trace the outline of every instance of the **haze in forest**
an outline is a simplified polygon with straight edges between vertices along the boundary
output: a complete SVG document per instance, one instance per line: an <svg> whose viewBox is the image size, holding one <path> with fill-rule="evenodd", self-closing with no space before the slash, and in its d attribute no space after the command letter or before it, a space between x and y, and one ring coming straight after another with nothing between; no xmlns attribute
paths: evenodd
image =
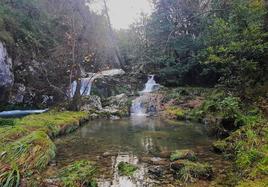
<svg viewBox="0 0 268 187"><path fill-rule="evenodd" d="M151 14L152 10L152 5L151 0L108 0L107 3L108 8L112 25L115 29L126 29L139 18L141 14L145 14L147 15ZM94 11L100 13L102 12L103 8L103 1L101 0L96 0L96 1L90 4L90 8Z"/></svg>

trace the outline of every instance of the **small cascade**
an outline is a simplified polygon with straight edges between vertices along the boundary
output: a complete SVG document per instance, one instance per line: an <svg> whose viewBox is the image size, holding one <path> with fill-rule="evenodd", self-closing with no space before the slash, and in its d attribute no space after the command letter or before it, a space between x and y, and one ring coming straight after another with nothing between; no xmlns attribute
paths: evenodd
<svg viewBox="0 0 268 187"><path fill-rule="evenodd" d="M109 76L123 75L125 72L121 69L112 69L103 71L96 73L86 73L82 68L82 72L81 72L84 76L88 76L87 78L83 78L81 79L81 83L80 94L83 96L90 96L91 92L92 83L93 83L95 79L101 78L106 76L110 77ZM74 97L77 86L77 81L73 81L70 92L71 93L71 97Z"/></svg>
<svg viewBox="0 0 268 187"><path fill-rule="evenodd" d="M142 102L140 101L140 97L136 98L136 99L132 101L131 111L131 115L140 116L144 116L146 115L146 111L144 107L142 106Z"/></svg>
<svg viewBox="0 0 268 187"><path fill-rule="evenodd" d="M148 78L148 80L146 84L145 83L145 87L143 91L140 92L142 93L149 93L155 91L159 89L160 85L156 83L156 81L154 79L154 75L149 75Z"/></svg>
<svg viewBox="0 0 268 187"><path fill-rule="evenodd" d="M83 78L81 79L81 83L80 94L83 96L89 96L91 92L91 89L92 83L94 79L92 78ZM74 97L77 85L77 81L74 81L71 86L71 97Z"/></svg>
<svg viewBox="0 0 268 187"><path fill-rule="evenodd" d="M131 111L131 115L134 116L147 116L148 114L148 112L155 112L156 110L152 104L151 101L150 94L147 94L156 91L160 88L160 84L157 84L155 80L154 79L154 75L150 75L149 74L147 84L146 82L145 87L140 93L140 97L139 97L132 101Z"/></svg>

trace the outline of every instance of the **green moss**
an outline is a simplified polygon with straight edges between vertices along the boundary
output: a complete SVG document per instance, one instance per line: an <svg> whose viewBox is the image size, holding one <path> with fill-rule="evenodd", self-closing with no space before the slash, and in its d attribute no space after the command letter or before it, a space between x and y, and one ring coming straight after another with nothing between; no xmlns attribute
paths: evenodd
<svg viewBox="0 0 268 187"><path fill-rule="evenodd" d="M172 161L183 159L187 159L188 160L193 161L197 160L197 158L194 152L190 150L177 150L171 154L170 159Z"/></svg>
<svg viewBox="0 0 268 187"><path fill-rule="evenodd" d="M78 187L82 186L93 187L97 186L96 182L94 178L97 170L95 166L89 161L85 160L79 160L81 161L77 161L61 169L58 176L62 183L64 187Z"/></svg>
<svg viewBox="0 0 268 187"><path fill-rule="evenodd" d="M185 119L185 117L186 111L184 109L177 107L168 107L166 110L167 115L173 118L175 118L179 120L181 120Z"/></svg>
<svg viewBox="0 0 268 187"><path fill-rule="evenodd" d="M30 115L19 120L18 119L17 125L27 126L25 127L32 130L41 130L47 133L49 136L53 137L57 136L61 134L67 133L78 127L81 120L86 119L88 115L88 113L84 112L58 112L52 111L50 112L38 115Z"/></svg>
<svg viewBox="0 0 268 187"><path fill-rule="evenodd" d="M225 152L227 147L227 143L224 141L217 141L213 143L212 146L215 152L221 153Z"/></svg>
<svg viewBox="0 0 268 187"><path fill-rule="evenodd" d="M133 176L134 172L138 169L138 167L128 163L124 162L120 162L118 165L118 170L120 175L131 176Z"/></svg>

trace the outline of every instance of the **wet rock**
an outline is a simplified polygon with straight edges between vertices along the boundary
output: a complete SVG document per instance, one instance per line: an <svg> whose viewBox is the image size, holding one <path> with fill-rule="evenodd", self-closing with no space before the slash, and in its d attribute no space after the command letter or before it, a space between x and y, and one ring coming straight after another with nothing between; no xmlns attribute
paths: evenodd
<svg viewBox="0 0 268 187"><path fill-rule="evenodd" d="M12 71L12 62L11 58L9 58L5 45L0 41L0 101L4 101L3 102L7 101L8 95L13 85L14 81L14 75Z"/></svg>
<svg viewBox="0 0 268 187"><path fill-rule="evenodd" d="M163 177L164 171L164 169L162 167L158 166L152 166L148 168L148 173L150 174L150 178L155 179Z"/></svg>
<svg viewBox="0 0 268 187"><path fill-rule="evenodd" d="M170 158L171 152L169 151L163 151L159 153L159 157L164 158Z"/></svg>
<svg viewBox="0 0 268 187"><path fill-rule="evenodd" d="M151 160L151 164L156 165L164 165L168 166L169 164L169 162L168 161L157 157L152 157L154 158L151 158L150 162Z"/></svg>
<svg viewBox="0 0 268 187"><path fill-rule="evenodd" d="M157 157L141 157L140 160L142 162L154 165L156 165L169 166L169 162L167 160Z"/></svg>
<svg viewBox="0 0 268 187"><path fill-rule="evenodd" d="M111 152L107 152L109 151L105 152L104 152L102 156L104 157L117 156L117 153Z"/></svg>
<svg viewBox="0 0 268 187"><path fill-rule="evenodd" d="M182 150L177 150L170 155L170 160L173 161L182 159L186 159L192 161L198 160L197 159L197 158L194 152L190 150L186 149Z"/></svg>
<svg viewBox="0 0 268 187"><path fill-rule="evenodd" d="M92 114L90 114L90 118L92 119L96 119L100 116L98 114L94 113Z"/></svg>
<svg viewBox="0 0 268 187"><path fill-rule="evenodd" d="M115 115L113 115L111 116L110 117L111 120L116 120L120 119L120 117Z"/></svg>

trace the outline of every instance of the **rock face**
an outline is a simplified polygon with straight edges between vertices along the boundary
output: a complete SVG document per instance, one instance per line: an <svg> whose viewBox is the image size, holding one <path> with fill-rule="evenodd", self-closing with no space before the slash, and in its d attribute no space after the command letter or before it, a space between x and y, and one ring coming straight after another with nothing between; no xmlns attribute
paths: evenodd
<svg viewBox="0 0 268 187"><path fill-rule="evenodd" d="M0 100L6 99L4 98L3 98L7 93L13 85L14 81L14 76L12 72L12 62L11 58L9 58L6 47L5 46L1 41L0 44Z"/></svg>
<svg viewBox="0 0 268 187"><path fill-rule="evenodd" d="M102 110L102 105L100 97L93 95L91 96L87 96L83 98L81 109L83 111L99 110Z"/></svg>
<svg viewBox="0 0 268 187"><path fill-rule="evenodd" d="M130 104L128 98L126 94L121 94L119 95L114 96L107 98L104 102L103 101L104 111L112 114L112 115L121 117L128 116L129 114L129 110Z"/></svg>

